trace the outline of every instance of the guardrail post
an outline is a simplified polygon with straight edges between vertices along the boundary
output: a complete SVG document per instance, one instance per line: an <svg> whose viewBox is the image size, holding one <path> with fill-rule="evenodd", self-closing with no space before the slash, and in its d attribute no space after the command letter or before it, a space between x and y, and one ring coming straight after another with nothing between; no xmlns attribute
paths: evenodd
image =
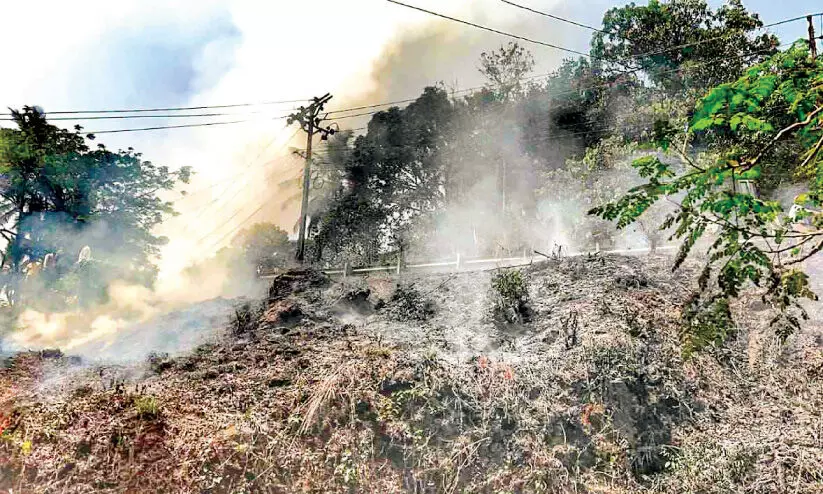
<svg viewBox="0 0 823 494"><path fill-rule="evenodd" d="M347 278L351 273L351 267L348 261L347 260L344 264L343 271L343 276L342 274L343 279Z"/></svg>
<svg viewBox="0 0 823 494"><path fill-rule="evenodd" d="M460 253L459 252L457 253L456 268L459 272L463 267L462 257Z"/></svg>
<svg viewBox="0 0 823 494"><path fill-rule="evenodd" d="M396 274L398 275L401 273L402 265L402 250L399 250L397 256Z"/></svg>

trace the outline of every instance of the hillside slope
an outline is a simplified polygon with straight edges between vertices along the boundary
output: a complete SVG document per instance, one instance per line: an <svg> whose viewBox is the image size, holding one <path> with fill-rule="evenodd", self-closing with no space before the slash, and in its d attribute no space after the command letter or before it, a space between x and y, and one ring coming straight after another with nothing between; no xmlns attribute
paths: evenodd
<svg viewBox="0 0 823 494"><path fill-rule="evenodd" d="M590 257L547 261L524 269L529 284L530 314L522 324L505 324L490 315L488 293L490 273L441 274L402 279L401 286L420 295L412 303L394 296L398 283L391 279L331 281L312 271L292 271L275 279L264 305L242 307L222 337L181 358L153 357L143 365L90 367L57 352L19 354L0 370L0 492L755 492L823 492L823 348L813 325L779 351L744 330L727 347L683 361L678 335L681 307L690 292L690 270L671 275L666 258ZM745 302L736 309L750 321L758 320L756 304Z"/></svg>

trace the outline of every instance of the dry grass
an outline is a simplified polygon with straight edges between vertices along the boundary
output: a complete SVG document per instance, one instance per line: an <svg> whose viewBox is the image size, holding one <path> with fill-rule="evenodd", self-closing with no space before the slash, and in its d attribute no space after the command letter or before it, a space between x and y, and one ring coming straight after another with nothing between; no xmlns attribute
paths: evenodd
<svg viewBox="0 0 823 494"><path fill-rule="evenodd" d="M533 325L506 351L457 350L400 343L380 331L430 331L445 324L442 313L470 292L469 279L454 279L457 289L437 294L438 314L431 323L399 325L377 314L352 327L327 310L323 282L295 275L275 283L269 308L254 327L161 366L145 367L145 375L129 378L128 369L75 368L65 357L47 359L35 354L19 355L0 375L0 412L8 423L0 439L0 491L29 492L602 492L821 492L823 409L823 354L812 347L801 350L818 357L788 357L773 365L749 366L744 337L724 351L683 362L677 334L680 303L688 291L684 281L670 278L663 267L644 269L639 261L556 261L528 273L536 312ZM573 312L580 326L574 346L562 334L562 323ZM632 268L649 282L628 285L613 281ZM284 326L277 310L291 311L299 305L301 317ZM287 295L286 282L300 285L300 295ZM72 379L54 379L72 370ZM67 383L56 389L43 382Z"/></svg>

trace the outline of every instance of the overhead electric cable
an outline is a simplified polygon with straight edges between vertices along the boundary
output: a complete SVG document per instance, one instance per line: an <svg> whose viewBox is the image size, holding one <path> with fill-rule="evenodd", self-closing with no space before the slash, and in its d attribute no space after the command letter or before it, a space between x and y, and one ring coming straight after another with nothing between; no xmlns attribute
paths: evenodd
<svg viewBox="0 0 823 494"><path fill-rule="evenodd" d="M535 40L514 34L502 31L461 19L453 17L395 0L385 0L388 2L426 13L431 15L502 35L540 45L546 46L563 51L574 53L593 60L598 60L598 57L593 57L589 54L557 45ZM624 62L653 55L696 45L724 38L726 36L720 36L713 38L679 45L659 50L638 54L615 62L619 63ZM803 16L784 20L763 26L757 29L765 28L796 21L807 18ZM822 15L823 13L810 14L813 15Z"/></svg>
<svg viewBox="0 0 823 494"><path fill-rule="evenodd" d="M234 228L221 237L216 241L209 244L204 250L208 250L212 249L216 247L226 239L230 237L242 228L245 224L265 207L266 203L264 202L247 217L242 221Z"/></svg>
<svg viewBox="0 0 823 494"><path fill-rule="evenodd" d="M214 122L190 124L166 126L162 126L138 128L94 131L83 131L84 134L96 134L94 135L102 134L117 133L132 132L158 130L169 129L186 128L212 126L228 125L242 123L251 121L249 118L244 120L240 120L221 122Z"/></svg>
<svg viewBox="0 0 823 494"><path fill-rule="evenodd" d="M86 131L82 133L91 134L98 134L128 132L168 129L234 124L255 121L254 119L241 120L225 122L214 122L168 126L161 126L144 128L111 130L91 132ZM327 113L339 114L362 108L376 108L415 101L417 97L408 99L353 108L336 110ZM771 48L730 57L721 57L693 65L689 69L704 66L719 60L728 60L732 58L744 58L770 52ZM585 86L546 95L550 97L567 94L614 85L614 81L589 86ZM335 120L378 114L380 110L336 117ZM653 75L659 75L681 71L683 67L658 71L647 71ZM452 94L463 93L473 91L484 87L480 86L457 91ZM621 75L626 75L643 71L640 67L632 70L622 72ZM532 77L532 79L551 76L551 73ZM785 44L774 48L778 49L791 45ZM274 119L281 119L287 117L277 117Z"/></svg>
<svg viewBox="0 0 823 494"><path fill-rule="evenodd" d="M118 109L86 110L68 110L45 112L46 115L97 114L159 112L219 109L311 102L311 98L243 103L232 104L177 107ZM481 29L530 42L591 58L589 54L561 46L534 40L511 33L505 32L435 12L395 0L385 0L392 3ZM500 0L510 5L527 10L565 22L600 32L604 31L572 20L544 12L507 0ZM620 61L626 61L675 50L720 39L724 36L694 42L670 47L659 50L638 54ZM790 18L763 25L760 29L768 28L806 19L808 15L817 16L823 18L823 11ZM356 109L361 109L392 104L398 104L415 100L411 99L389 103L359 107ZM329 114L341 112L346 110L335 110ZM210 114L201 116L217 116L217 114ZM9 112L1 115L9 116ZM163 118L172 118L170 115Z"/></svg>
<svg viewBox="0 0 823 494"><path fill-rule="evenodd" d="M216 109L244 107L273 105L282 104L291 104L311 101L311 98L298 99L275 101L267 101L252 103L245 103L214 105L210 105L183 107L149 108L102 110L70 110L45 112L46 115L53 114L81 114L104 113L135 113L146 112L169 111L178 111Z"/></svg>
<svg viewBox="0 0 823 494"><path fill-rule="evenodd" d="M233 181L221 194L225 194L231 189L233 185L237 184L241 185L226 202L231 202L244 190L244 186L248 183L248 179L247 175L252 169L251 163L258 161L265 151L267 151L276 140L276 136L274 137L268 143L257 155L244 170L241 176L246 174L246 177L242 182L238 180ZM212 200L206 205L198 209L198 213L193 220L194 221L198 220L211 206L219 202L224 197L221 195ZM286 147L299 130L296 130L285 142L281 149Z"/></svg>
<svg viewBox="0 0 823 494"><path fill-rule="evenodd" d="M81 121L88 120L135 119L158 118L197 118L206 117L229 116L234 116L257 115L269 113L269 112L256 111L254 112L232 113L210 113L188 114L151 114L129 115L109 115L91 116L69 117L60 117L46 118L50 121ZM13 118L5 118L0 120L13 121ZM284 115L275 118L284 118L289 115Z"/></svg>
<svg viewBox="0 0 823 494"><path fill-rule="evenodd" d="M568 19L545 12L540 11L529 7L512 2L508 0L499 0L504 3L522 9L547 17L563 22L573 25L591 30L597 32L604 32L597 28Z"/></svg>
<svg viewBox="0 0 823 494"><path fill-rule="evenodd" d="M499 0L502 2L511 6L526 10L539 15L552 18L556 20L584 28L597 32L607 34L607 32L601 29L591 26L566 18L531 8L527 6L508 0ZM819 12L783 20L768 24L764 24L761 28L768 28L800 20L804 20L809 16L821 16L823 13Z"/></svg>
<svg viewBox="0 0 823 494"><path fill-rule="evenodd" d="M210 108L222 108L244 106L252 106L258 104L291 103L309 100L283 100L278 102L248 103L229 105L219 105L211 106L123 110L87 110L68 112L49 112L53 114L68 113L112 113L134 111L165 111ZM128 129L103 130L83 133L98 134L145 131L196 127L217 126L235 124L252 121L252 119L244 119L225 122L206 122L180 125L158 126ZM330 115L344 113L361 109L377 108L416 101L417 97L401 100L330 111ZM681 45L636 55L630 58L639 58L682 48L710 40L703 40L698 42ZM775 26L805 19L805 16L798 16L764 25L763 28ZM613 83L606 83L597 85L578 88L549 95L551 96L611 85ZM386 0L393 3L440 16L439 14L394 0ZM762 51L743 54L733 58L745 58L770 51L764 50ZM484 88L482 86L456 91L451 94L460 94ZM377 113L375 112L341 116L337 119L350 118ZM663 71L649 72L651 74L660 74L682 70L680 67ZM626 75L642 71L641 67L623 72ZM550 74L544 74L530 77L525 79L535 79L552 76ZM445 16L445 18L478 27L472 23ZM704 65L714 61L710 60L694 66ZM816 13L812 16L823 16L823 13ZM573 51L565 48L564 51ZM721 57L727 59L732 57Z"/></svg>
<svg viewBox="0 0 823 494"><path fill-rule="evenodd" d="M397 0L385 0L391 3L449 20L505 36L535 44L544 46L566 52L572 53L586 57L590 56L586 53L553 44L502 31L461 19L453 17L401 2Z"/></svg>
<svg viewBox="0 0 823 494"><path fill-rule="evenodd" d="M729 57L720 57L695 64L689 67L685 70L701 67L714 63L718 60L725 60L750 57L770 52L772 48L752 52ZM596 89L613 86L619 84L618 82L608 82L579 87L547 94L546 97L551 97L583 91L592 89ZM404 103L417 100L416 99L401 100L379 104L372 105L365 107L357 107L332 111L328 114L337 113L342 113L367 108L378 108L378 107ZM661 75L683 71L682 66L677 68L667 69L656 71L646 71L651 75ZM360 116L372 115L380 112L381 110L374 111L336 117L335 120ZM484 88L486 86L480 86L456 91L453 94L469 92ZM621 72L621 75L627 75L643 71L640 67L629 71ZM550 77L552 73L533 76L524 79L535 79L539 78ZM773 48L777 49L791 46L791 42Z"/></svg>
<svg viewBox="0 0 823 494"><path fill-rule="evenodd" d="M806 19L810 16L819 16L823 15L823 12L815 12L817 13L812 13L792 18L786 19L761 26L764 28L768 28L788 23Z"/></svg>
<svg viewBox="0 0 823 494"><path fill-rule="evenodd" d="M284 119L288 117L276 117L269 119L248 119L220 122L209 122L167 126L163 126L123 129L95 131L83 131L82 134L103 134L114 133L131 132L157 130L198 127L213 126L227 125L252 122L258 121L277 120Z"/></svg>

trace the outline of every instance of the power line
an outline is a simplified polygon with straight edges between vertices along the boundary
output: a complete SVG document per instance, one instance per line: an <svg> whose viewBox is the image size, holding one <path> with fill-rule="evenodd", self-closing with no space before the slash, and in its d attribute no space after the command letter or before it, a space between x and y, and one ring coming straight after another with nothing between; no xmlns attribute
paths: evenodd
<svg viewBox="0 0 823 494"><path fill-rule="evenodd" d="M586 53L582 52L557 45L502 31L461 19L453 17L411 5L403 3L397 0L385 0L391 3L449 20L501 35L535 44L586 57L590 56Z"/></svg>
<svg viewBox="0 0 823 494"><path fill-rule="evenodd" d="M230 104L180 107L148 108L89 110L69 110L45 112L46 115L97 114L158 112L218 109L299 103L311 101L310 98ZM392 3L481 29L488 30L492 32L591 58L589 54L563 47L530 39L438 13L394 0L386 0ZM500 0L507 4L542 15L599 32L605 32L596 28L565 18L544 12L507 0ZM723 36L708 39L635 55L621 61L639 58L722 39ZM757 29L762 29L806 19L807 15L816 16L823 16L823 12L819 12L786 19L767 24ZM331 114L350 110L371 108L414 101L413 99L374 105L370 105L354 108L329 112ZM57 117L49 120L79 120L80 118ZM142 118L173 118L177 116L165 115L163 116L147 116ZM216 114L190 115L193 116L228 116L233 114ZM102 117L83 117L83 119L98 119ZM125 118L138 118L138 116L126 116ZM7 117L11 113L2 113ZM98 131L102 133L111 131Z"/></svg>
<svg viewBox="0 0 823 494"><path fill-rule="evenodd" d="M156 114L124 115L83 116L79 117L58 117L48 118L49 121L73 121L123 119L170 118L195 118L206 117L229 116L239 116L261 114L265 114L269 112L255 111L257 112L229 113L210 113L188 114ZM13 121L13 118L2 118L3 121ZM284 115L280 117L275 118L284 118L289 115Z"/></svg>
<svg viewBox="0 0 823 494"><path fill-rule="evenodd" d="M735 33L731 32L719 36L673 46L657 50L636 54L621 60L615 62L621 65L626 62L681 49L691 47L724 39ZM779 21L741 32L765 29L790 22L794 22L798 20L805 20L806 16ZM823 12L819 12L811 15L816 16L823 16ZM608 35L612 34L605 31L598 31ZM591 57L592 60L599 60L599 57ZM752 54L745 54L742 56L748 56Z"/></svg>
<svg viewBox="0 0 823 494"><path fill-rule="evenodd" d="M253 165L260 157L264 152L268 150L277 138L277 134L266 143L252 160L247 161L245 165L239 171L241 177L246 175L251 169ZM226 181L219 181L207 186L199 189L193 192L185 194L178 202L193 197L201 193L215 188L221 185L225 185ZM203 212L219 199L221 197L217 197L204 206L200 208L200 213L195 219L199 218ZM223 192L228 191L231 187L231 186L239 182L236 181L229 183L229 186L225 188ZM289 143L296 133L296 132L290 136L286 142L287 145Z"/></svg>
<svg viewBox="0 0 823 494"><path fill-rule="evenodd" d="M547 17L567 23L573 25L585 28L597 32L605 32L597 28L568 19L545 12L539 11L526 6L515 3L508 0L500 0L502 2L515 7L525 10Z"/></svg>
<svg viewBox="0 0 823 494"><path fill-rule="evenodd" d="M54 114L61 114L74 113L78 114L89 113L149 112L154 111L165 111L250 106L264 104L275 104L301 102L307 100L283 100L274 102L250 103L194 107L161 108L125 110L85 110L79 111L50 112ZM222 122L207 122L191 124L161 126L127 129L105 130L84 133L97 134L131 132L198 127L229 125L253 121L250 119ZM412 102L418 98L407 99L332 111L328 114L336 114L363 109L368 109ZM636 55L629 57L635 59L695 45L723 37L709 39ZM764 25L763 28L775 26L805 19L804 15ZM551 96L611 85L607 83L598 85L578 88L550 95ZM392 0L387 1L435 15L442 15ZM336 119L352 118L369 115L377 112L368 112L358 114L341 116ZM452 94L464 93L482 89L483 85L452 92ZM482 29L486 27L445 16L445 18L468 24ZM633 70L625 71L623 75L637 73L643 69L638 68ZM736 58L752 56L765 51L742 54ZM551 76L551 74L544 74L530 77L526 79L534 79ZM680 68L656 72L659 74L681 70ZM230 115L229 114L202 114L202 116ZM140 116L125 116L116 118L135 118ZM57 117L61 120L74 120L71 118ZM106 117L82 117L92 119L97 119ZM823 13L815 13L814 15L821 16ZM579 52L574 52L580 54L587 56Z"/></svg>
<svg viewBox="0 0 823 494"><path fill-rule="evenodd" d="M92 134L97 135L102 134L117 133L132 132L145 131L169 129L186 128L212 126L229 125L248 122L251 120L247 119L245 120L239 120L223 122L215 122L179 125L167 126L146 127L142 128L121 129L97 131L85 131L84 134Z"/></svg>
<svg viewBox="0 0 823 494"><path fill-rule="evenodd" d="M228 223L244 210L244 206L241 206L226 220L208 233L199 238L196 243L201 243L216 232L223 226ZM265 202L236 227L228 233L224 235L217 241L212 243L209 248L211 248L224 240L244 225L247 221L261 210L266 204ZM271 178L273 174L269 174L264 178L267 179Z"/></svg>
<svg viewBox="0 0 823 494"><path fill-rule="evenodd" d="M187 107L148 108L104 110L72 110L45 112L46 115L53 114L83 114L106 113L134 113L147 112L170 111L204 110L209 109L217 109L259 106L300 103L310 101L310 98L301 99L272 101L267 101L252 103L244 103L217 105L191 106Z"/></svg>
<svg viewBox="0 0 823 494"><path fill-rule="evenodd" d="M740 59L754 56L769 53L773 48L768 48L752 52L729 57L720 57L695 64L685 69L680 67L655 71L647 71L648 74L656 76L698 68L714 63L718 60ZM550 98L566 94L576 93L587 90L609 87L620 83L612 82L605 82L586 86L582 86L566 90L545 94ZM394 102L372 105L368 107L357 107L349 109L337 110L333 113L340 113L365 108L374 108L394 104L403 103L417 100L416 99L402 100ZM380 112L381 110L367 112L350 115L345 115L334 119L336 120L354 117L372 115ZM484 88L484 86L479 86L453 92L455 94L469 92ZM622 72L619 75L628 75L637 73L644 70L640 68ZM547 77L551 77L552 73L533 76L524 79L534 79ZM774 50L791 46L791 43L775 46Z"/></svg>
<svg viewBox="0 0 823 494"><path fill-rule="evenodd" d="M701 44L722 39L730 35L729 34L716 37L642 53L617 61L618 63L668 52ZM416 101L417 97L407 99L330 111L328 114L330 115L365 109L370 109ZM771 48L753 52L730 57L719 57L693 66L691 67L703 66L714 61L723 58L743 58L751 56L770 52ZM762 29L800 20L807 19L803 16L775 22L755 29ZM483 88L486 86L477 86L451 92L457 94L475 91ZM547 73L528 77L523 80L530 80L547 77L551 77L554 73ZM644 69L638 68L622 72L621 75L627 75L639 72ZM683 69L679 68L667 69L663 71L653 72L655 74L662 74L668 72L675 72ZM819 12L811 15L818 16L823 20L823 12ZM355 115L350 115L345 118L357 116L368 115L369 113ZM791 45L791 43L778 46L777 49ZM506 0L501 0L503 2L518 6ZM609 83L598 85L606 87ZM393 0L386 0L395 3L400 3ZM589 88L599 87L597 86L591 86ZM593 57L589 58L598 59Z"/></svg>
<svg viewBox="0 0 823 494"><path fill-rule="evenodd" d="M248 182L248 177L246 176L246 178L243 182L235 181L220 194L224 194L230 189L232 185L237 184L241 185L228 200L223 202L229 203L235 199L244 189L244 187ZM257 155L244 170L241 174L246 175L251 171L251 163L256 162L271 146L276 141L276 135ZM221 195L211 201L205 206L199 209L198 215L191 221L195 221L202 217L205 212L213 205L219 202L224 197ZM296 135L297 131L296 129L283 146L284 149L295 135Z"/></svg>
<svg viewBox="0 0 823 494"><path fill-rule="evenodd" d="M584 28L597 32L608 34L606 31L569 19L545 12L534 9L524 5L519 4L509 0L500 0L501 2L530 12ZM814 16L819 16L823 15L823 12L818 12L783 20L768 24L763 25L760 29L772 27L788 23L806 19L809 15Z"/></svg>
<svg viewBox="0 0 823 494"><path fill-rule="evenodd" d="M90 134L100 134L143 131L221 125L227 125L254 121L251 119L224 122L215 122L169 126L164 126L130 129L125 129L91 132L83 132ZM363 108L374 108L416 101L417 97L409 99L332 111L328 114L343 113ZM752 52L730 57L721 57L691 66L690 69L707 65L721 59L727 60L731 58L744 58L770 52L772 48ZM576 88L546 95L550 97L577 92L585 90L611 86L615 83L610 82ZM336 117L335 120L365 116L376 114L380 110ZM660 75L684 70L679 67L658 71L648 71L652 75ZM485 86L478 86L453 92L453 94L464 93L481 89ZM640 72L644 69L639 68L623 72L620 75L627 75ZM552 76L552 73L530 77L532 79ZM778 49L784 47L791 45L785 44L774 48ZM274 119L281 119L286 117L277 117Z"/></svg>
<svg viewBox="0 0 823 494"><path fill-rule="evenodd" d="M212 126L230 125L234 124L245 123L261 120L255 119L242 119L244 120L239 120L220 122L210 122L178 125L137 128L96 131L83 131L83 134L104 134L115 133L132 132L158 130L169 129L186 128ZM270 120L284 119L287 117L275 117Z"/></svg>
<svg viewBox="0 0 823 494"><path fill-rule="evenodd" d="M763 28L767 28L776 26L792 22L795 22L799 20L805 20L809 16L819 16L823 15L823 12L817 12L815 13L807 14L802 16L796 17L775 22L762 26Z"/></svg>
<svg viewBox="0 0 823 494"><path fill-rule="evenodd" d="M243 210L245 206L242 206L233 212L229 218L218 225L218 226L199 238L196 243L199 244L204 241L216 232L223 226L228 223L240 214ZM235 194L227 201L231 203L243 189L242 187L235 192ZM297 129L287 141L283 147L287 146L289 141L297 134ZM274 173L269 173L263 178L266 180L271 179ZM222 237L218 242L211 244L214 245L220 242L228 236L228 234ZM265 203L251 215L252 216L264 207ZM267 150L273 141L257 156L259 157L266 148ZM211 202L214 203L222 197L219 197ZM200 213L195 220L201 216L203 209ZM240 224L242 225L246 220Z"/></svg>
<svg viewBox="0 0 823 494"><path fill-rule="evenodd" d="M211 244L203 250L208 250L212 249L234 234L248 222L252 218L258 213L265 207L266 203L263 203L256 209L247 217L242 221L234 228L221 237L216 241L211 243Z"/></svg>
<svg viewBox="0 0 823 494"><path fill-rule="evenodd" d="M403 3L397 0L386 0L388 2L456 22L505 36L556 49L580 55L593 60L598 60L598 57L593 57L589 54L557 45L535 40L514 34L491 28L468 21L425 9L416 6ZM725 38L728 34L722 36L679 45L655 51L634 55L625 59L616 61L618 63L624 62L666 52L697 45ZM806 15L776 22L763 26L757 29L762 29L800 20L805 19ZM523 8L522 6L513 3L506 0L501 0L508 4ZM545 13L528 9L543 15L551 15ZM810 15L823 15L821 12ZM561 19L565 21L572 22L567 19ZM583 26L591 29L595 29L588 26ZM595 31L602 32L600 29Z"/></svg>

